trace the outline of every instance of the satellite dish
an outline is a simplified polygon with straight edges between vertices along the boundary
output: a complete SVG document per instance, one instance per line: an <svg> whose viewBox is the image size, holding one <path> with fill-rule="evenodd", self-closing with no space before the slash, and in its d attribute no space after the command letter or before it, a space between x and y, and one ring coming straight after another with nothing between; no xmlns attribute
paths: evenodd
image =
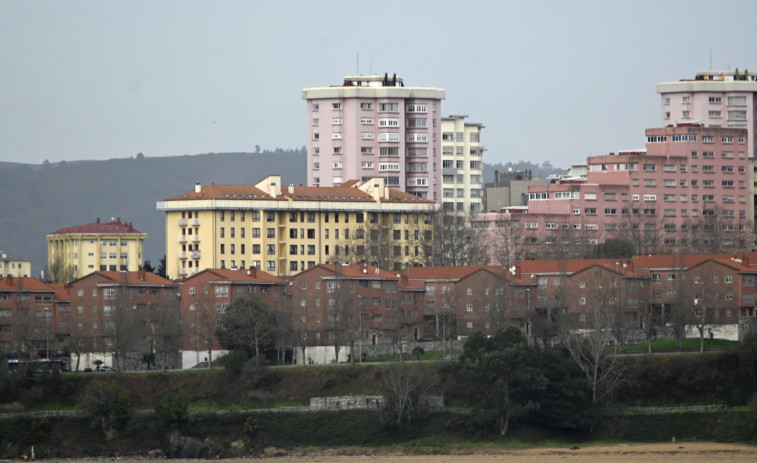
<svg viewBox="0 0 757 463"><path fill-rule="evenodd" d="M509 272L513 275L515 275L516 271L516 266L512 266L509 268Z"/></svg>

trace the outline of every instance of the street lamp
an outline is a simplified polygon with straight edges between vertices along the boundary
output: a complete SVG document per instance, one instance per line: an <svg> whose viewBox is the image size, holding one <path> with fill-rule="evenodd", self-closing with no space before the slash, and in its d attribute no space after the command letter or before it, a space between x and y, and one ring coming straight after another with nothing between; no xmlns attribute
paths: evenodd
<svg viewBox="0 0 757 463"><path fill-rule="evenodd" d="M49 320L50 310L47 306L43 309L45 310L46 330L46 351L45 358L49 360L50 356L49 345Z"/></svg>
<svg viewBox="0 0 757 463"><path fill-rule="evenodd" d="M527 319L527 329L526 331L527 337L531 337L531 331L530 308L530 288L526 288L527 300L527 313L526 311Z"/></svg>

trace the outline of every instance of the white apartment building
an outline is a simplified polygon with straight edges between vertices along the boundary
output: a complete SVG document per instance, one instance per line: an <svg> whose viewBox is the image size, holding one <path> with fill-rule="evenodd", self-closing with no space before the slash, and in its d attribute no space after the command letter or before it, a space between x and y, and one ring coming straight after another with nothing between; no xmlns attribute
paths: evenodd
<svg viewBox="0 0 757 463"><path fill-rule="evenodd" d="M465 122L466 115L451 115L442 119L441 130L442 160L442 206L443 210L469 214L476 214L483 212L483 153L485 149L481 141L481 134L484 124Z"/></svg>
<svg viewBox="0 0 757 463"><path fill-rule="evenodd" d="M441 197L441 102L446 96L445 90L431 87L405 87L402 77L385 75L381 76L347 76L342 84L328 87L305 88L302 92L302 98L307 101L307 138L308 186L339 186L349 179L360 179L364 181L376 177L384 177L386 185L438 203Z"/></svg>

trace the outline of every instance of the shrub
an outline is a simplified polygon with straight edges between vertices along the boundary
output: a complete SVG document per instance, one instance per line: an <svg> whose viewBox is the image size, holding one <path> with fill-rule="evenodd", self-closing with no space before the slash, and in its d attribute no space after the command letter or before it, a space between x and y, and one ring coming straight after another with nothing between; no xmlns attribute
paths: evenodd
<svg viewBox="0 0 757 463"><path fill-rule="evenodd" d="M106 436L111 435L114 430L122 428L127 423L129 416L128 411L130 403L130 396L124 387L117 383L108 383L100 381L92 381L80 396L79 403L80 408L92 417L92 425L101 429Z"/></svg>
<svg viewBox="0 0 757 463"><path fill-rule="evenodd" d="M182 388L168 393L159 400L155 408L155 413L164 425L171 427L175 427L186 421L188 417L188 402Z"/></svg>

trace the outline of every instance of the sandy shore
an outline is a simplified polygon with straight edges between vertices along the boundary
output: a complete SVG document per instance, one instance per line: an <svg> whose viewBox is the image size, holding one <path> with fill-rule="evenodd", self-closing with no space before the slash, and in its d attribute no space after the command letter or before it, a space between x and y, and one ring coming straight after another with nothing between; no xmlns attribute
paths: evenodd
<svg viewBox="0 0 757 463"><path fill-rule="evenodd" d="M395 455L391 454L392 450L382 450L382 455L326 455L286 456L271 458L278 463L340 463L363 462L388 463L484 463L505 462L510 463L605 462L632 462L655 463L688 462L710 462L753 463L757 462L757 446L732 444L696 443L669 444L629 444L583 447L573 450L569 448L540 448L513 450L499 448L457 449L455 455L425 455L421 456ZM246 459L230 460L241 463Z"/></svg>
<svg viewBox="0 0 757 463"><path fill-rule="evenodd" d="M270 456L258 458L239 458L223 460L227 463L248 463L252 461L269 461L277 463L350 463L355 462L390 463L512 463L619 462L667 463L684 462L708 462L757 463L757 446L734 444L702 443L666 443L664 444L625 444L581 447L577 449L563 448L542 448L520 449L494 448L455 448L452 455L407 455L392 449L380 449L374 454L363 454L343 455L344 450L333 451L323 450L315 454L306 455L301 451L283 455L274 449L269 449ZM67 460L67 462L78 462L95 463L99 462L144 463L146 459L126 458L89 458L80 460ZM196 463L200 460L170 460L179 463Z"/></svg>

